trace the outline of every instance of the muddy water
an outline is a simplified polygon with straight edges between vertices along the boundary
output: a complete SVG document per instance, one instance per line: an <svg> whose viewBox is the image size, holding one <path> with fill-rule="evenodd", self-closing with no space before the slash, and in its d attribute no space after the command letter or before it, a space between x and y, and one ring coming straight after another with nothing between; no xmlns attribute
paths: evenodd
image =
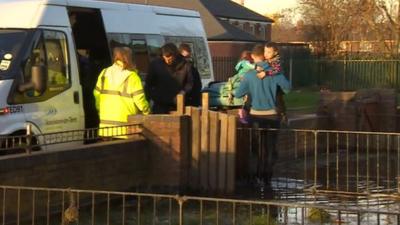
<svg viewBox="0 0 400 225"><path fill-rule="evenodd" d="M270 207L241 204L234 205L204 201L202 206L196 201L184 201L182 223L190 225L198 224L207 225L230 225L269 224L295 224L364 224L368 225L381 224L385 225L400 224L400 201L396 179L397 167L392 159L384 154L370 154L369 157L363 156L347 155L347 151L341 151L328 154L318 154L317 163L312 156L307 159L301 158L297 160L277 162L275 174L271 181L270 186L263 186L263 191L253 182L243 183L241 188L247 190L233 197L239 199L265 200L288 203L290 207ZM139 208L137 199L127 199L124 205L120 199L114 200L109 208L109 214L107 223L107 208L105 204L98 204L94 212L89 209L81 209L80 224L118 224L129 225L149 224L160 225L179 224L179 206L175 200L170 202L164 199L142 198ZM291 207L290 204L302 205L304 207ZM321 207L330 209L315 210ZM383 163L390 162L388 167ZM341 161L336 159L346 159ZM381 168L376 167L380 164Z"/></svg>

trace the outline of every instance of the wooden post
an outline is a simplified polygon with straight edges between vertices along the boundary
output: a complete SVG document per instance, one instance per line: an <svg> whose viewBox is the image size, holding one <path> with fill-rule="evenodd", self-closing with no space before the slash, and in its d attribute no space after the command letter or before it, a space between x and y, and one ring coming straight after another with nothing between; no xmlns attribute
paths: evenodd
<svg viewBox="0 0 400 225"><path fill-rule="evenodd" d="M224 113L219 113L219 118L221 122L220 135L219 157L218 160L218 190L221 192L226 192L227 176L226 170L227 152L228 128L228 115Z"/></svg>
<svg viewBox="0 0 400 225"><path fill-rule="evenodd" d="M191 140L192 144L191 161L191 179L190 183L194 189L199 187L200 181L200 173L201 148L201 124L200 115L201 113L199 108L190 107L190 112L192 124L192 136Z"/></svg>
<svg viewBox="0 0 400 225"><path fill-rule="evenodd" d="M202 105L201 126L201 146L200 167L200 177L201 185L203 189L207 190L209 186L208 182L209 166L209 115L208 108L209 104L208 99L208 93L203 93L202 98Z"/></svg>
<svg viewBox="0 0 400 225"><path fill-rule="evenodd" d="M289 63L289 78L290 86L293 87L293 59L291 55Z"/></svg>
<svg viewBox="0 0 400 225"><path fill-rule="evenodd" d="M192 108L194 107L190 106L185 106L184 116L185 115L190 116L191 118L192 114Z"/></svg>
<svg viewBox="0 0 400 225"><path fill-rule="evenodd" d="M184 95L182 94L178 94L176 98L177 98L177 111L178 115L184 115L185 104L184 103Z"/></svg>
<svg viewBox="0 0 400 225"><path fill-rule="evenodd" d="M236 121L236 117L232 115L231 115L229 116L228 117L228 143L227 148L228 146L227 163L227 192L231 194L234 190L235 184L235 169L236 143L237 125Z"/></svg>
<svg viewBox="0 0 400 225"><path fill-rule="evenodd" d="M202 96L202 108L203 110L207 110L208 112L209 106L209 93L203 93Z"/></svg>
<svg viewBox="0 0 400 225"><path fill-rule="evenodd" d="M32 126L31 124L27 124L26 127L26 153L31 154L32 148Z"/></svg>
<svg viewBox="0 0 400 225"><path fill-rule="evenodd" d="M210 135L209 142L210 140L209 149L210 147L209 156L209 182L211 190L213 191L217 190L218 184L218 162L219 134L219 125L218 112L211 111L209 112L210 118Z"/></svg>

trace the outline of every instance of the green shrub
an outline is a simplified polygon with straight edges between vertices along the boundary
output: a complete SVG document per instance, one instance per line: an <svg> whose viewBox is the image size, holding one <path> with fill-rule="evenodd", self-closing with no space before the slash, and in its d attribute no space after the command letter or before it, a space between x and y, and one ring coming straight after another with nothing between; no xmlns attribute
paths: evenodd
<svg viewBox="0 0 400 225"><path fill-rule="evenodd" d="M269 217L266 215L262 215L260 216L254 216L252 219L252 220L251 224L249 223L247 224L251 225L276 225L278 224L276 220L274 218L270 217Z"/></svg>
<svg viewBox="0 0 400 225"><path fill-rule="evenodd" d="M323 223L329 223L331 220L331 215L327 211L323 209L311 208L309 210L307 218L310 222L322 224Z"/></svg>

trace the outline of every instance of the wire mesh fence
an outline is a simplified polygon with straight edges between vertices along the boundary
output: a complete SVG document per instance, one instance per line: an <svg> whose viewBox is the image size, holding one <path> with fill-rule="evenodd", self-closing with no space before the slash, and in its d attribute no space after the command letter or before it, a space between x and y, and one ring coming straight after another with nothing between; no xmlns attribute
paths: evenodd
<svg viewBox="0 0 400 225"><path fill-rule="evenodd" d="M329 224L333 223L360 224L400 224L400 213L398 204L395 208L384 207L371 207L326 205L283 202L260 201L171 195L124 192L117 192L86 190L22 187L0 186L1 208L0 218L3 224L47 224L82 224L86 225L103 224L117 224L128 225L151 224L155 225L162 224L189 224L219 224L223 225L250 224Z"/></svg>

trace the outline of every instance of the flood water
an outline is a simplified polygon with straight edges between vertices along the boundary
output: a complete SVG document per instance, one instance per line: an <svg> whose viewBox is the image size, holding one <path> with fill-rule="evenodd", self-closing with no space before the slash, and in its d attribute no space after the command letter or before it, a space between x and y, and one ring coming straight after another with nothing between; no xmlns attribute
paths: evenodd
<svg viewBox="0 0 400 225"><path fill-rule="evenodd" d="M325 221L328 224L334 223L353 224L399 224L400 206L400 200L399 195L392 195L386 193L394 193L398 189L388 190L384 190L376 185L373 181L369 183L370 193L352 193L328 191L319 191L315 189L313 184L305 184L303 180L299 180L284 178L275 178L271 183L272 189L274 193L274 199L278 201L292 202L298 204L305 204L309 205L326 206L336 210L323 210L329 214L330 219ZM302 218L305 217L305 224L314 224L316 223L307 222L310 217L310 208L305 212L300 208L289 208L286 215L283 215L287 212L281 212L278 220L282 222L285 221L285 216L287 216L286 221L290 224L301 224ZM366 186L365 181L358 184L360 189ZM385 214L388 212L398 213L397 216ZM338 209L344 209L339 213ZM354 212L346 212L347 209ZM364 213L367 211L375 213ZM361 213L356 213L358 211Z"/></svg>
<svg viewBox="0 0 400 225"><path fill-rule="evenodd" d="M197 199L187 199L183 201L181 215L177 199L153 196L141 196L143 197L99 194L81 194L78 201L79 213L79 220L69 224L96 225L176 225L180 224L195 225L257 225L266 224L270 225L287 224L362 224L371 225L380 224L385 225L400 224L400 199L396 176L397 166L386 167L382 176L378 175L376 168L372 166L366 170L365 156L356 157L349 155L341 156L342 152L327 154L318 154L320 160L316 164L313 157L286 162L283 160L275 165L275 174L268 186L264 185L254 184L254 180L238 181L237 193L229 198L243 200L268 201L270 206L255 203L251 204L240 202L236 203L214 199L209 199L201 201ZM47 218L36 219L34 224L30 220L26 224L41 225L61 224L62 213L53 213ZM371 153L368 158L370 165L376 165L381 161L380 165L385 165L384 162L390 162L388 156L381 154L377 156ZM334 161L341 158L346 158L345 163ZM330 166L326 165L327 158L332 158ZM313 174L318 174L314 180ZM65 203L63 209L69 206Z"/></svg>
<svg viewBox="0 0 400 225"><path fill-rule="evenodd" d="M284 202L287 207L277 206L264 206L255 204L251 206L249 204L241 203L217 202L205 200L201 203L195 200L188 200L183 203L182 212L182 224L195 225L227 225L290 224L365 224L369 225L378 224L388 225L393 224L399 224L400 206L399 198L381 194L379 188L375 190L373 195L368 196L363 194L327 193L316 191L311 184L307 184L302 180L283 178L272 178L271 187L264 187L265 193L253 189L252 195L239 196L240 199L247 198L254 200L274 201L278 204ZM73 224L96 225L120 224L125 225L137 225L141 224L162 225L179 225L179 205L176 200L157 197L143 197L139 199L135 197L128 197L124 199L120 196L111 197L110 201L106 202L103 195L94 198L95 205L88 204L80 206L79 222ZM53 216L51 225L60 222L61 214ZM330 209L317 210L319 206L327 207ZM290 207L291 203L303 207ZM387 213L398 213L398 215L388 215ZM369 186L375 186L372 182ZM82 194L81 199L86 198ZM366 185L361 182L360 186Z"/></svg>

